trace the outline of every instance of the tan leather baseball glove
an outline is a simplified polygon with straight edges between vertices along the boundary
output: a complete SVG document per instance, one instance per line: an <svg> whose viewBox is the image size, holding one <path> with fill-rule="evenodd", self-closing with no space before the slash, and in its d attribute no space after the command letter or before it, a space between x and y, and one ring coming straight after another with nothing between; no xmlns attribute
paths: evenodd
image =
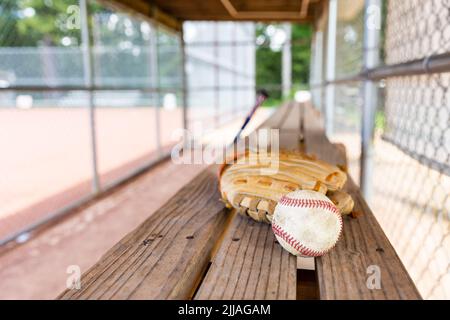
<svg viewBox="0 0 450 320"><path fill-rule="evenodd" d="M219 173L220 179L220 190L222 198L228 208L235 208L240 214L247 215L255 220L270 223L276 205L283 195L299 189L313 190L327 195L335 204L342 214L348 214L352 211L354 203L350 195L341 190L347 179L347 174L336 166L327 163L302 153L282 150L277 153L259 153L251 151L247 151L235 159L234 163L223 165Z"/></svg>

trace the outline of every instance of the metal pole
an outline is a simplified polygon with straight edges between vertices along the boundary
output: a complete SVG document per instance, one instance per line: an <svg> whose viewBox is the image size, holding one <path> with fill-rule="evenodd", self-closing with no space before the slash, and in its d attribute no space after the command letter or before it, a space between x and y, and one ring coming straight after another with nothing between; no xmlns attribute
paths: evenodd
<svg viewBox="0 0 450 320"><path fill-rule="evenodd" d="M333 81L335 78L335 70L336 48L336 38L337 16L337 0L329 0L329 7L327 39L327 50L326 73L326 81ZM333 125L334 119L333 119L335 104L335 88L334 84L330 84L326 86L325 117L325 128L327 136L331 136L333 132Z"/></svg>
<svg viewBox="0 0 450 320"><path fill-rule="evenodd" d="M378 100L376 83L369 79L365 79L363 86L363 100L362 117L361 140L360 178L360 186L363 194L367 201L369 201L372 193L373 157L373 141L375 120L375 116ZM365 5L364 34L364 69L367 70L377 67L379 64L379 49L380 29L381 21L373 21L381 18L381 0L366 0Z"/></svg>
<svg viewBox="0 0 450 320"><path fill-rule="evenodd" d="M218 23L214 21L214 39L213 44L214 48L213 49L216 62L214 66L214 86L215 84L214 93L214 116L215 128L219 127L220 112L219 81L219 74L220 70L219 65L219 59L218 36Z"/></svg>
<svg viewBox="0 0 450 320"><path fill-rule="evenodd" d="M158 24L154 22L151 23L150 46L150 70L151 86L154 88L160 88L160 83L159 78L160 76L159 71L158 48L159 50L158 35ZM152 100L155 101L155 135L158 157L162 157L161 131L160 120L160 92L156 91Z"/></svg>
<svg viewBox="0 0 450 320"><path fill-rule="evenodd" d="M187 61L186 56L186 50L184 38L184 27L182 24L181 33L180 31L181 51L181 60L182 68L181 72L182 80L183 104L183 127L186 131L188 128L187 112L188 104L188 87L187 76L186 65Z"/></svg>
<svg viewBox="0 0 450 320"><path fill-rule="evenodd" d="M290 23L286 23L283 25L286 36L286 40L283 46L282 53L282 95L285 100L289 97L292 86L292 58L291 47L292 29Z"/></svg>
<svg viewBox="0 0 450 320"><path fill-rule="evenodd" d="M235 66L237 65L237 49L238 51L237 42L237 27L236 22L232 22L232 28L234 29L232 33L232 44L231 51L232 49L231 55L232 65ZM237 89L233 87L232 92L232 121L236 117L238 112L239 112L238 103L238 98ZM237 79L238 79L237 75L235 72L232 73L233 83L235 86L237 83Z"/></svg>
<svg viewBox="0 0 450 320"><path fill-rule="evenodd" d="M311 74L312 72L310 90L315 93L312 96L313 101L315 106L319 108L322 112L324 111L322 101L322 87L318 88L313 87L318 83L323 83L323 33L322 31L316 31L313 38L314 44L314 53L313 57L314 59L312 63Z"/></svg>
<svg viewBox="0 0 450 320"><path fill-rule="evenodd" d="M89 14L87 0L79 0L80 11L81 33L82 43L83 63L85 83L86 87L90 88L89 91L89 109L90 131L91 150L92 168L92 189L94 193L98 193L100 190L100 186L98 170L97 151L96 131L95 108L94 96L92 88L94 83L93 76L92 50L90 38L90 33L88 20Z"/></svg>

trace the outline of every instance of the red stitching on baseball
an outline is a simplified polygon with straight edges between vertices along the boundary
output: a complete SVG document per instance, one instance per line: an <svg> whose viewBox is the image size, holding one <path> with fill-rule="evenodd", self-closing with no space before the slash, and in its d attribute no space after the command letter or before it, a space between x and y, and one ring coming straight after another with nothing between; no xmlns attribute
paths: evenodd
<svg viewBox="0 0 450 320"><path fill-rule="evenodd" d="M303 255L313 257L321 256L327 252L333 248L321 251L314 250L305 246L295 239L289 234L285 231L279 226L273 222L272 227L274 233L299 252Z"/></svg>
<svg viewBox="0 0 450 320"><path fill-rule="evenodd" d="M331 247L325 250L320 251L309 248L302 244L297 240L295 239L278 225L274 223L272 223L272 229L275 235L279 236L282 239L300 253L305 256L314 257L322 256L334 248L338 241ZM341 228L340 230L338 240L342 231L342 222L341 224Z"/></svg>
<svg viewBox="0 0 450 320"><path fill-rule="evenodd" d="M327 210L339 215L340 217L340 215L339 211L335 205L330 202L325 200L305 199L296 199L285 196L283 196L279 202L280 204L294 207L313 208L318 208Z"/></svg>

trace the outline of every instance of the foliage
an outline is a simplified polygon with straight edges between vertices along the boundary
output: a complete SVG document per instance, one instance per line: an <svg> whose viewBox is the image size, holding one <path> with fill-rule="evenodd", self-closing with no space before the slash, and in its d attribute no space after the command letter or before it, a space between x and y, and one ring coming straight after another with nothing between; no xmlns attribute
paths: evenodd
<svg viewBox="0 0 450 320"><path fill-rule="evenodd" d="M307 25L302 25L294 24L292 27L292 41L295 43L292 47L292 80L293 86L297 85L301 86L306 87L308 86L310 67L311 46L312 30L311 26Z"/></svg>
<svg viewBox="0 0 450 320"><path fill-rule="evenodd" d="M375 116L375 128L381 131L382 132L385 130L386 126L386 119L385 114L383 111L377 110Z"/></svg>
<svg viewBox="0 0 450 320"><path fill-rule="evenodd" d="M81 30L67 28L67 21L70 15L68 8L74 5L78 5L78 0L1 0L0 5L0 46L13 47L61 46L65 38L71 39L65 46L78 46L81 42ZM125 55L127 50L131 50L127 45L138 46L147 44L141 22L134 19L128 19L126 15L120 14L115 14L94 1L89 1L89 10L93 18L89 23L94 24L92 35L95 44L106 46L116 46L123 49ZM273 48L270 37L267 31L271 28L281 28L277 25L272 24L258 24L256 30L256 36L265 38L264 43L256 48L256 86L261 87L268 86L271 97L268 103L275 104L281 99L281 90L276 87L281 85L281 48ZM309 69L311 30L310 26L292 24L292 75L293 87L307 87ZM116 65L124 62L120 55L110 56L103 52L101 59L97 56L99 66L96 71L100 75L109 69L105 65ZM176 72L175 67L180 61L179 53L170 57L171 61L161 64L160 73L169 74ZM164 33L160 33L159 38L162 47L178 47L172 43L173 38L166 39ZM129 68L130 72L134 70L134 66L123 66ZM111 28L111 20L114 20L113 26ZM274 89L269 86L275 85Z"/></svg>
<svg viewBox="0 0 450 320"><path fill-rule="evenodd" d="M270 98L266 101L265 105L273 105L281 103L282 94L280 88L282 80L281 76L282 62L282 54L281 47L273 46L272 40L269 30L270 26L277 28L282 28L278 25L268 24L257 24L256 29L256 37L259 45L256 51L256 86L262 88L266 88L270 94ZM310 56L310 46L312 34L312 30L310 26L306 25L293 24L292 27L292 87L298 89L304 89L308 87Z"/></svg>
<svg viewBox="0 0 450 320"><path fill-rule="evenodd" d="M5 0L0 3L0 10L1 14L0 23L2 30L0 34L0 45L5 46L37 46L43 42L48 45L54 45L59 43L64 36L68 36L78 40L79 44L80 34L79 30L68 30L64 21L68 18L67 7L78 4L77 0Z"/></svg>

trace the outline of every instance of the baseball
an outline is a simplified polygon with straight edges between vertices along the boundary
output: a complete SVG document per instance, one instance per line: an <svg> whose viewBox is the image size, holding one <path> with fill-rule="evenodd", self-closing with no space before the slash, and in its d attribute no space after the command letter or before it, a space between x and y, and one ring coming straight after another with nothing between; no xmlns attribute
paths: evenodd
<svg viewBox="0 0 450 320"><path fill-rule="evenodd" d="M297 256L310 257L315 257L322 256L335 246L339 238L342 231L342 217L335 205L323 194L318 192L307 190L297 190L282 197L275 208L272 224L273 231L278 241L284 249Z"/></svg>

